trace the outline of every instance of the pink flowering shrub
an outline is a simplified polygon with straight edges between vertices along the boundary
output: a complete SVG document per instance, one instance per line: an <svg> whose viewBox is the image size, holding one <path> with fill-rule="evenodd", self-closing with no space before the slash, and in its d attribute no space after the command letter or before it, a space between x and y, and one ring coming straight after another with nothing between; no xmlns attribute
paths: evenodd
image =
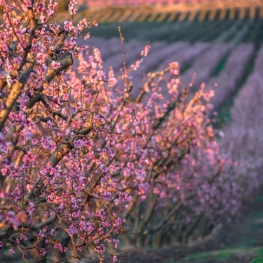
<svg viewBox="0 0 263 263"><path fill-rule="evenodd" d="M236 215L240 204L237 199L239 177L228 176L236 166L222 156L207 114L211 107L209 103L212 93L201 88L190 101L187 89L183 88L180 80L178 63L170 63L166 69L149 75L136 97L129 97L134 87L129 81L131 71L136 70L149 50L149 46L145 47L131 67L123 68L119 84L112 69L105 73L99 49L77 44L76 40L84 30L92 26L87 19L74 24L75 0L70 1L69 10L72 20L64 22L62 26L56 23L53 16L58 7L55 1L40 1L26 0L16 1L0 0L0 6L3 11L3 23L0 28L0 76L0 165L0 251L7 249L12 253L21 252L24 259L34 256L34 262L61 261L71 258L79 258L84 251L93 251L102 260L106 258L115 263L117 259L119 239L132 244L143 245L175 241L181 243L208 233L221 221Z"/></svg>
<svg viewBox="0 0 263 263"><path fill-rule="evenodd" d="M115 197L125 193L125 204L132 197L116 187L116 181L110 177L118 168L116 161L116 150L113 144L113 132L114 120L117 116L116 105L110 104L107 93L115 78L106 79L101 63L100 52L96 49L89 51L87 46L77 46L75 40L85 29L92 25L85 19L76 24L71 21L65 21L62 27L52 20L58 6L55 1L1 1L0 6L3 11L3 23L1 27L1 74L0 87L1 93L0 116L1 207L0 216L0 231L1 247L21 251L24 257L28 257L28 252L33 252L35 262L45 262L48 257L60 260L65 257L69 240L73 246L72 253L77 257L84 250L88 248L102 255L105 250L105 244L110 247L112 242L111 235L122 232L122 221L117 212L124 207L123 203L116 205L116 210L110 209ZM69 71L74 59L79 60L77 72ZM75 1L70 1L69 10L71 16L75 14ZM58 255L50 256L49 250L59 251Z"/></svg>
<svg viewBox="0 0 263 263"><path fill-rule="evenodd" d="M171 97L171 101L163 101L161 91L157 84L164 75L159 74L158 80L152 82L153 93L147 104L141 104L142 108L133 123L150 123L143 128L142 124L136 127L134 133L146 130L146 134L140 134L139 138L130 138L126 139L126 145L116 145L119 149L123 149L126 153L122 162L122 170L123 176L120 182L127 187L131 184L137 192L133 197L132 201L122 215L127 221L127 232L131 234L124 237L126 243L141 246L158 245L176 243L185 243L198 237L206 235L216 226L223 221L232 218L238 214L242 198L236 202L237 189L227 187L234 181L238 185L239 177L232 171L237 169L235 164L222 156L210 121L206 115L211 106L209 102L214 92L205 91L203 86L189 102L187 89L181 90L178 84L176 75L168 81L167 89ZM172 72L178 74L177 63L169 65L175 67ZM127 138L123 128L120 133ZM127 162L128 156L135 159ZM144 89L148 87L146 82ZM143 117L145 122L139 119Z"/></svg>

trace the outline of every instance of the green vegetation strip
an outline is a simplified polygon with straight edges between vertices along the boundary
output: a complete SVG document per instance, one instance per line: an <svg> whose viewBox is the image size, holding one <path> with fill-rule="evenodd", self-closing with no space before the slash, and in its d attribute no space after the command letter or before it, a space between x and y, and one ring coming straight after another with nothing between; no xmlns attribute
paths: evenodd
<svg viewBox="0 0 263 263"><path fill-rule="evenodd" d="M249 263L262 263L263 261L263 248L259 250L256 254L256 258Z"/></svg>

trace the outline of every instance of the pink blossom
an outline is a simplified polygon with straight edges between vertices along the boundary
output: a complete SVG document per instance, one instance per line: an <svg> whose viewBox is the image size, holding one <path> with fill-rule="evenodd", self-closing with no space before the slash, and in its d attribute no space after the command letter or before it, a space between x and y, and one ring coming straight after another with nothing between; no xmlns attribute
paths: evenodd
<svg viewBox="0 0 263 263"><path fill-rule="evenodd" d="M26 0L24 1L27 7L30 8L32 7L32 1L30 0Z"/></svg>
<svg viewBox="0 0 263 263"><path fill-rule="evenodd" d="M56 70L60 68L60 66L61 66L59 62L55 61L52 61L51 66L52 68Z"/></svg>
<svg viewBox="0 0 263 263"><path fill-rule="evenodd" d="M117 249L118 248L119 240L117 239L113 239L114 247L115 248Z"/></svg>
<svg viewBox="0 0 263 263"><path fill-rule="evenodd" d="M6 168L2 168L1 171L2 175L5 176L6 175L8 170Z"/></svg>
<svg viewBox="0 0 263 263"><path fill-rule="evenodd" d="M64 24L64 29L67 31L72 31L70 30L74 29L74 27L71 21L65 21Z"/></svg>
<svg viewBox="0 0 263 263"><path fill-rule="evenodd" d="M39 253L40 253L41 256L45 256L47 252L45 249L40 249Z"/></svg>
<svg viewBox="0 0 263 263"><path fill-rule="evenodd" d="M63 252L63 248L61 244L60 243L56 243L54 246L54 248L59 250L59 251Z"/></svg>
<svg viewBox="0 0 263 263"><path fill-rule="evenodd" d="M99 244L101 245L95 246L94 250L99 253L101 253L105 252L105 246L103 244Z"/></svg>
<svg viewBox="0 0 263 263"><path fill-rule="evenodd" d="M29 206L27 209L27 211L31 216L32 214L35 210L35 205L31 202L30 201Z"/></svg>
<svg viewBox="0 0 263 263"><path fill-rule="evenodd" d="M146 57L149 51L150 47L150 45L146 45L144 49L141 53L141 55Z"/></svg>
<svg viewBox="0 0 263 263"><path fill-rule="evenodd" d="M38 3L37 5L37 9L36 9L38 13L41 13L46 11L45 5L42 3Z"/></svg>
<svg viewBox="0 0 263 263"><path fill-rule="evenodd" d="M75 148L79 148L82 147L83 143L82 140L79 139L74 141L74 146Z"/></svg>
<svg viewBox="0 0 263 263"><path fill-rule="evenodd" d="M69 228L69 232L72 236L73 235L78 233L78 229L73 225L72 224Z"/></svg>
<svg viewBox="0 0 263 263"><path fill-rule="evenodd" d="M55 236L56 232L54 229L51 229L50 234L52 237Z"/></svg>

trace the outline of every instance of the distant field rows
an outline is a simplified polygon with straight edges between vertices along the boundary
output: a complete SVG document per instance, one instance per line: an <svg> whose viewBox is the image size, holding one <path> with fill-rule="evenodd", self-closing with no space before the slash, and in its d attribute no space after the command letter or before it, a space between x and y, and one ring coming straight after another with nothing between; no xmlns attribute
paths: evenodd
<svg viewBox="0 0 263 263"><path fill-rule="evenodd" d="M224 130L224 135L223 146L230 156L234 156L241 163L249 163L251 167L251 180L257 177L258 174L262 175L263 149L261 146L263 142L262 132L263 126L262 118L263 114L263 94L262 89L263 77L262 73L263 57L263 44L256 52L253 66L253 70L248 76L246 80L241 87L240 90L234 99L233 105L231 109L231 121Z"/></svg>
<svg viewBox="0 0 263 263"><path fill-rule="evenodd" d="M102 24L97 27L92 28L88 31L94 36L106 38L119 37L118 26L121 26L121 30L126 41L133 39L140 41L150 42L158 40L158 41L162 40L166 42L171 43L178 41L189 42L193 43L196 42L212 42L214 43L231 42L235 45L241 41L248 42L262 41L263 23L263 19L258 20L254 19L240 20L225 20L205 21L201 22L197 21L193 22L186 21L169 23L166 22L162 23L152 22L154 23L124 23L120 24L116 23L106 24Z"/></svg>
<svg viewBox="0 0 263 263"><path fill-rule="evenodd" d="M259 18L263 18L263 3L255 5L251 1L251 5L249 5L238 7L225 7L223 8L218 6L197 8L182 8L182 7L174 9L172 8L162 10L162 8L144 7L144 6L136 8L127 8L109 7L97 10L85 10L79 13L78 17L87 17L100 23L125 22L150 22L157 21L155 22L172 21L204 21L223 20L227 19L231 20L236 19Z"/></svg>
<svg viewBox="0 0 263 263"><path fill-rule="evenodd" d="M148 56L143 61L140 68L130 74L133 85L132 97L135 98L142 87L143 78L147 78L147 72L164 69L171 61L179 61L181 68L181 78L183 85L187 86L192 82L190 90L192 92L196 91L202 82L207 83L207 87L215 90L215 96L212 101L214 105L214 109L218 110L223 103L235 92L256 50L256 46L251 43L242 43L240 39L240 43L234 46L229 43L199 43L191 44L187 42L178 42L171 44L167 44L164 42L154 42ZM123 60L121 52L122 47L118 39L105 40L97 38L91 39L90 46L96 46L100 48L104 62L104 70L107 72L110 67L113 67L117 73L117 77L121 75L120 69L123 67ZM133 40L125 45L125 57L127 69L140 57L140 52L144 46L141 42ZM165 99L169 96L168 92L164 90L163 94ZM218 86L213 84L218 83Z"/></svg>

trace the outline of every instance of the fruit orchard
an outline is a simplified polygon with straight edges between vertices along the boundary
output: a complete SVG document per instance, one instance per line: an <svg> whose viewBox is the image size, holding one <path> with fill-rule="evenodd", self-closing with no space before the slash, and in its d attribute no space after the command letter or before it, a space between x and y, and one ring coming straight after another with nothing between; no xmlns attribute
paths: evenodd
<svg viewBox="0 0 263 263"><path fill-rule="evenodd" d="M95 253L101 261L115 262L124 254L119 243L137 246L159 246L172 243L183 244L207 235L217 226L238 216L244 202L251 198L261 183L262 155L256 133L260 133L260 116L255 108L255 104L245 98L257 92L257 105L262 105L260 65L262 65L262 46L238 43L250 29L248 24L231 43L221 43L232 34L231 28L218 38L216 44L178 42L167 45L160 42L143 45L137 41L129 42L126 50L121 30L119 42L91 37L87 32L98 25L85 18L74 20L77 15L76 0L70 0L68 8L68 19L59 24L54 18L59 6L54 0L44 1L25 0L17 1L1 0L2 21L0 28L0 165L0 251L18 255L26 262L42 263L47 262L64 262L81 259L85 253ZM232 107L233 120L223 132L215 130L213 126L214 113L234 91L245 72L246 65L254 58L255 48L258 52L254 70ZM222 58L226 58L223 70L211 78ZM217 89L211 86L214 81L227 88ZM253 119L246 115L251 111L255 113ZM227 81L234 64L235 71ZM188 80L196 73L195 81ZM148 73L143 77L140 69ZM244 129L249 124L250 130Z"/></svg>

